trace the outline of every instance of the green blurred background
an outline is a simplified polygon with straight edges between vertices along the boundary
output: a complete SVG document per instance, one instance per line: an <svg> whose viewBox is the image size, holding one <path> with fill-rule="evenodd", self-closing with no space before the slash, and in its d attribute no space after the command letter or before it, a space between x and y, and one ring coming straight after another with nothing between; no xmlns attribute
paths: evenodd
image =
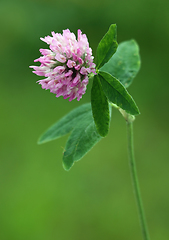
<svg viewBox="0 0 169 240"><path fill-rule="evenodd" d="M87 35L94 54L98 43L113 22L118 25L118 43L133 38L139 43L142 62L141 70L129 90L140 108L141 114L134 122L135 152L140 183L151 239L156 240L169 240L169 194L168 190L169 180L169 139L168 134L169 130L168 91L169 87L168 74L169 13L169 0L106 0L102 1L94 0L65 0L61 1L47 0L0 0L0 60L1 76L0 99L1 122L0 141L0 240L91 240L95 239L134 240L142 240L134 195L131 182L127 154L126 129L125 122L117 111L113 109L111 127L109 135L95 146L80 162L76 163L68 173L62 169L62 155L67 136L52 142L40 146L36 144L38 137L43 131L73 108L90 101L91 82L81 102L64 100L43 89L35 82L41 78L33 74L28 66L33 65L33 60L40 56L39 48L46 48L46 44L40 41L40 37L48 36L52 31L59 32L67 28L76 33L79 27Z"/></svg>

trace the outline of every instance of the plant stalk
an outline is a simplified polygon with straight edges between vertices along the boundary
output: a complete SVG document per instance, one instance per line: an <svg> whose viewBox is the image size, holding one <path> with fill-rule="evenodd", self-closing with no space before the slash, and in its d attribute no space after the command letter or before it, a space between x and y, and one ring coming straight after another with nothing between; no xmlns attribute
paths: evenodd
<svg viewBox="0 0 169 240"><path fill-rule="evenodd" d="M126 120L127 126L127 130L128 148L129 159L131 174L132 179L135 195L137 204L139 215L141 227L143 238L145 240L150 240L148 232L148 230L145 218L144 210L142 202L140 190L139 186L137 173L135 161L134 154L133 136L133 121L131 121L131 118L127 118Z"/></svg>

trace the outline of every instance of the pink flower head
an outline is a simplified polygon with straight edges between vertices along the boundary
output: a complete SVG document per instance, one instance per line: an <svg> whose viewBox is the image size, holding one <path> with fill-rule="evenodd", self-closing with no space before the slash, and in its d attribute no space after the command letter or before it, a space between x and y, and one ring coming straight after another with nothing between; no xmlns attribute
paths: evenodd
<svg viewBox="0 0 169 240"><path fill-rule="evenodd" d="M52 32L52 37L48 36L40 39L48 44L50 49L40 49L42 56L33 61L36 62L38 61L42 64L39 66L29 66L35 70L32 72L40 76L45 76L46 78L38 81L42 86L43 89L50 89L50 92L56 94L56 97L63 96L64 99L69 98L69 102L76 98L79 102L86 90L86 87L88 83L88 78L90 73L96 74L95 65L93 62L92 50L89 46L88 40L85 34L82 34L81 30L78 30L78 37L77 41L73 32L72 34L68 28L67 30L63 30L63 34Z"/></svg>

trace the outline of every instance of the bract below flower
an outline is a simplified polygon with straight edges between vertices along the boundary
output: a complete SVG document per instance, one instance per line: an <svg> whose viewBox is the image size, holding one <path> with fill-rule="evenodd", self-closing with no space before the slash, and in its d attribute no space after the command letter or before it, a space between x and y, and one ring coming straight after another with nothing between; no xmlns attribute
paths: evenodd
<svg viewBox="0 0 169 240"><path fill-rule="evenodd" d="M92 50L89 46L88 40L85 34L82 34L81 30L78 30L78 39L76 40L74 33L71 33L69 29L65 29L67 30L63 30L63 34L52 32L52 37L48 36L40 39L48 44L50 49L40 49L42 56L33 61L42 63L40 66L29 66L35 70L32 72L40 76L45 76L46 78L38 81L41 85L43 89L50 89L50 92L56 94L56 97L63 96L64 99L69 98L69 102L76 98L79 102L86 90L86 87L88 83L89 74L91 73L96 74L95 65L93 62Z"/></svg>

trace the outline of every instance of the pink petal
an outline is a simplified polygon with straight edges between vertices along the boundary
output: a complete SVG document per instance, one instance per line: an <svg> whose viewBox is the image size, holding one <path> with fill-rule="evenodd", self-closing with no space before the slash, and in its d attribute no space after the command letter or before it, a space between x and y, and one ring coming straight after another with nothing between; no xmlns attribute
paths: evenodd
<svg viewBox="0 0 169 240"><path fill-rule="evenodd" d="M65 63L66 61L66 57L61 54L57 53L55 57L55 58L58 62Z"/></svg>
<svg viewBox="0 0 169 240"><path fill-rule="evenodd" d="M72 68L76 66L76 62L71 60L68 60L67 62L67 66L70 68Z"/></svg>

